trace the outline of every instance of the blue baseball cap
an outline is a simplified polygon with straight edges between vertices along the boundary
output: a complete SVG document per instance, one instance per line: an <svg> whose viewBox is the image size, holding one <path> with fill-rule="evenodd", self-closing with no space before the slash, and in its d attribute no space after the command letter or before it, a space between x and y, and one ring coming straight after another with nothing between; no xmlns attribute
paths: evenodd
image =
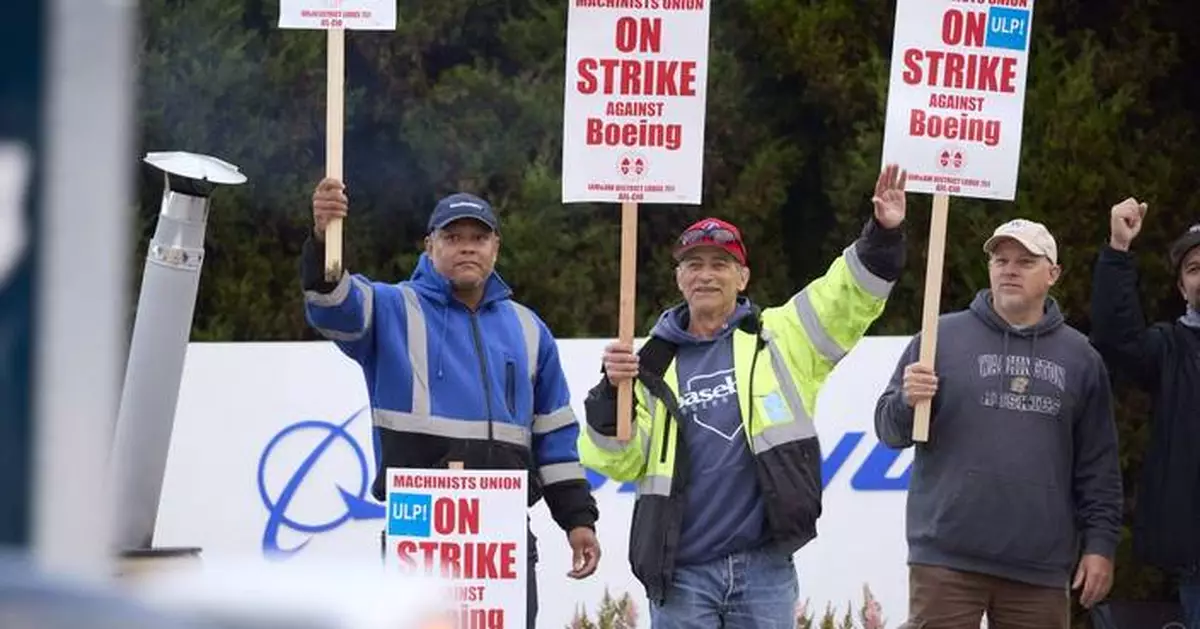
<svg viewBox="0 0 1200 629"><path fill-rule="evenodd" d="M428 233L443 228L453 221L465 218L474 219L486 225L493 231L498 232L499 228L498 220L490 204L481 198L467 193L455 193L440 200L429 218Z"/></svg>

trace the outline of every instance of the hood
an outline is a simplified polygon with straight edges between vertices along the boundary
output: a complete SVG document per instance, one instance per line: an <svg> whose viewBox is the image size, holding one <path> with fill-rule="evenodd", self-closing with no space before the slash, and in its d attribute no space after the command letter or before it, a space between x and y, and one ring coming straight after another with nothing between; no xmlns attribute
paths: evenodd
<svg viewBox="0 0 1200 629"><path fill-rule="evenodd" d="M1061 326L1064 322L1064 318L1055 299L1051 297L1046 298L1043 318L1037 323L1031 326L1023 328L1015 328L998 315L991 302L991 292L988 288L978 291L970 305L971 312L991 328L998 332L1027 338L1031 337L1044 336Z"/></svg>
<svg viewBox="0 0 1200 629"><path fill-rule="evenodd" d="M437 271L427 253L422 253L416 268L410 277L410 282L414 289L423 296L438 304L440 313L440 325L437 332L439 336L438 341L433 347L434 355L433 360L436 365L436 377L444 378L444 348L448 325L449 309L453 307L466 308L454 298L452 286L448 280ZM477 309L481 311L496 303L510 298L513 293L510 288L494 269L486 280L484 294ZM437 316L432 312L426 312L426 317Z"/></svg>
<svg viewBox="0 0 1200 629"><path fill-rule="evenodd" d="M443 305L448 305L454 302L452 287L448 279L437 271L427 253L422 253L417 265L409 279L415 289L423 295ZM512 294L510 287L504 282L497 271L493 270L486 281L484 295L479 306L480 310L495 302L509 299Z"/></svg>
<svg viewBox="0 0 1200 629"><path fill-rule="evenodd" d="M715 334L713 339L709 339L698 337L687 331L690 315L687 303L681 303L662 313L649 334L677 345L691 345L705 343L731 335L741 321L746 317L752 314L753 308L748 298L744 297L738 297L734 311L727 321L725 326Z"/></svg>

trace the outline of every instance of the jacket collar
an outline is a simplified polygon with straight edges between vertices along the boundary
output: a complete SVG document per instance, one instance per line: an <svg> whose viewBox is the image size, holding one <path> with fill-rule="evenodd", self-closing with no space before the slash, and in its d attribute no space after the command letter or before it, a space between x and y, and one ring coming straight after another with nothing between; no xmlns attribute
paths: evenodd
<svg viewBox="0 0 1200 629"><path fill-rule="evenodd" d="M444 305L454 303L459 303L454 297L452 287L448 279L437 271L427 253L422 252L417 265L410 277L410 281L416 290L426 297ZM503 280L497 271L493 271L486 280L483 298L479 305L480 309L495 302L511 299L512 293L510 288Z"/></svg>

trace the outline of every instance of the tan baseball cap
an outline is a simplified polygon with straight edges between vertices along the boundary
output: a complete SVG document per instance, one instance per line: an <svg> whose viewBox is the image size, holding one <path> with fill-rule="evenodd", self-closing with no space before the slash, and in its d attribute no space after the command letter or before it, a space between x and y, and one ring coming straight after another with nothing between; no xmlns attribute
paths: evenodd
<svg viewBox="0 0 1200 629"><path fill-rule="evenodd" d="M1057 264L1057 248L1055 239L1049 231L1043 224L1025 219L1014 219L999 226L988 240L983 244L983 250L990 254L998 242L1004 239L1011 239L1016 241L1033 254L1046 257L1053 264Z"/></svg>

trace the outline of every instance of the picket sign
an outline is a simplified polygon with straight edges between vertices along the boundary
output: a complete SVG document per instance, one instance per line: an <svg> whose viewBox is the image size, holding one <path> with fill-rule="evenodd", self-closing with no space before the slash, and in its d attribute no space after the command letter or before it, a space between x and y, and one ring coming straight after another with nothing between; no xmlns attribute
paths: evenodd
<svg viewBox="0 0 1200 629"><path fill-rule="evenodd" d="M621 242L618 341L629 344L633 343L637 260L638 203L699 204L702 196L704 128L706 106L710 0L647 0L617 8L602 0L569 0L567 35L562 190L563 203L616 202L621 203ZM627 381L618 388L618 440L627 441L631 437L632 385Z"/></svg>
<svg viewBox="0 0 1200 629"><path fill-rule="evenodd" d="M396 0L280 0L279 28L327 31L326 120L326 177L343 181L344 81L345 75L345 30L396 30ZM329 221L325 233L325 256L324 273L326 281L337 281L342 276L342 218Z"/></svg>
<svg viewBox="0 0 1200 629"><path fill-rule="evenodd" d="M950 196L1011 201L1016 195L1034 0L897 0L882 163L900 163L908 172L906 191L933 194L926 273L919 363L934 367ZM912 438L919 442L928 441L930 401L916 405Z"/></svg>
<svg viewBox="0 0 1200 629"><path fill-rule="evenodd" d="M456 626L462 629L486 629L525 628L527 619L528 545L526 525L528 481L528 470L464 470L462 462L451 462L446 470L389 468L387 472L387 523L384 558L385 567L405 576L436 579L444 589L445 602L455 610Z"/></svg>

